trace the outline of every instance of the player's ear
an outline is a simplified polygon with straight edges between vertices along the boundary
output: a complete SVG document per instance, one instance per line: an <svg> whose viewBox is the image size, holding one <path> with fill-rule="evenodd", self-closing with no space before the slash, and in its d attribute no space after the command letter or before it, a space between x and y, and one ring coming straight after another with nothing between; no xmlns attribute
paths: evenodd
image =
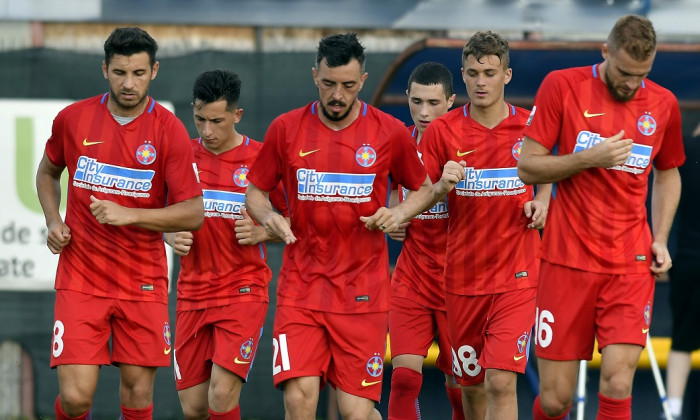
<svg viewBox="0 0 700 420"><path fill-rule="evenodd" d="M512 68L508 68L507 70L506 68L505 74L504 83L507 84L511 81L512 77Z"/></svg>
<svg viewBox="0 0 700 420"><path fill-rule="evenodd" d="M159 63L157 60L152 67L152 72L150 80L154 80L158 72L159 67Z"/></svg>
<svg viewBox="0 0 700 420"><path fill-rule="evenodd" d="M447 100L448 109L449 109L453 106L456 96L457 95L453 93Z"/></svg>
<svg viewBox="0 0 700 420"><path fill-rule="evenodd" d="M315 86L318 88L319 87L318 78L318 73L316 68L314 67L312 67L312 74Z"/></svg>
<svg viewBox="0 0 700 420"><path fill-rule="evenodd" d="M108 67L105 61L103 61L102 65L102 69L104 78L108 80Z"/></svg>

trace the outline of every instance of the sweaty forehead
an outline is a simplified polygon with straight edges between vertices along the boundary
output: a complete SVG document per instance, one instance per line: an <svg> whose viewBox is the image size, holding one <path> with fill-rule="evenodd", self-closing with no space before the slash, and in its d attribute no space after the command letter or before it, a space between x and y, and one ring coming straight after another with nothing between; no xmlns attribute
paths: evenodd
<svg viewBox="0 0 700 420"><path fill-rule="evenodd" d="M146 52L141 52L128 56L117 54L113 55L110 60L109 67L127 68L134 69L143 69L150 68L150 58Z"/></svg>

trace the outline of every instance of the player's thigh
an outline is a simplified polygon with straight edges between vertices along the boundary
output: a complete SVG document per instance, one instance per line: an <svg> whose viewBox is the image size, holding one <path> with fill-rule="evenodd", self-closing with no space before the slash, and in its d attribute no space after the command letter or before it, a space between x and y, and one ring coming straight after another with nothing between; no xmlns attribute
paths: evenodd
<svg viewBox="0 0 700 420"><path fill-rule="evenodd" d="M156 302L148 302L119 300L112 321L112 362L148 367L169 366L172 348L172 333L170 325L167 304ZM137 341L133 337L138 337Z"/></svg>
<svg viewBox="0 0 700 420"><path fill-rule="evenodd" d="M329 381L344 392L374 401L379 401L381 395L386 347L386 337L388 326L388 313L384 312L376 313L352 314L332 314L327 312L324 316L329 336L330 351L332 359L328 374Z"/></svg>
<svg viewBox="0 0 700 420"><path fill-rule="evenodd" d="M275 387L292 378L313 377L320 377L322 387L325 383L331 357L327 333L320 312L286 306L278 306L276 309L273 330L273 380Z"/></svg>
<svg viewBox="0 0 700 420"><path fill-rule="evenodd" d="M641 274L611 275L601 283L596 314L596 335L600 350L611 344L635 344L644 348L651 321L655 284L655 277L649 272Z"/></svg>
<svg viewBox="0 0 700 420"><path fill-rule="evenodd" d="M51 360L51 367L67 364L94 365L110 364L109 338L112 333L110 319L114 306L114 300L62 289L58 289L56 295Z"/></svg>
<svg viewBox="0 0 700 420"><path fill-rule="evenodd" d="M212 359L214 352L213 328L208 309L199 309L195 310L177 311L176 316L175 341L173 356L173 364L177 391L187 389L208 381L211 375Z"/></svg>
<svg viewBox="0 0 700 420"><path fill-rule="evenodd" d="M221 314L213 324L214 346L214 354L212 362L230 371L246 381L253 364L260 340L262 336L264 322L268 306L267 302L239 302L216 308Z"/></svg>
<svg viewBox="0 0 700 420"><path fill-rule="evenodd" d="M528 288L493 295L493 302L488 317L484 346L479 363L486 369L495 369L520 373L524 373L529 355L529 342L535 316L535 302L536 288Z"/></svg>
<svg viewBox="0 0 700 420"><path fill-rule="evenodd" d="M470 386L484 382L484 372L479 362L484 344L488 315L492 302L492 295L482 296L466 296L447 293L446 298L447 317L453 365L453 373L457 382L463 386Z"/></svg>
<svg viewBox="0 0 700 420"><path fill-rule="evenodd" d="M537 357L552 360L576 360L591 359L594 345L596 308L601 278L600 274L587 272L542 261L540 266L539 283L537 291L534 334Z"/></svg>
<svg viewBox="0 0 700 420"><path fill-rule="evenodd" d="M392 358L401 355L417 355L426 357L429 349L437 332L435 320L434 311L409 299L405 298L392 297L392 305L389 315L389 328L390 346Z"/></svg>

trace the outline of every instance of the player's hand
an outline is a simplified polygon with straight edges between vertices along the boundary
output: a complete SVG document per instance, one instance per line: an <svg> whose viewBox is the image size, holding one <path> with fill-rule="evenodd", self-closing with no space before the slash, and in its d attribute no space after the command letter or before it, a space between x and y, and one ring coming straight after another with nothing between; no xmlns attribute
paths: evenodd
<svg viewBox="0 0 700 420"><path fill-rule="evenodd" d="M405 240L406 236L407 229L410 224L410 220L409 222L401 223L397 229L389 233L388 234L390 238L396 241L402 242Z"/></svg>
<svg viewBox="0 0 700 420"><path fill-rule="evenodd" d="M186 256L189 252L193 243L193 236L192 232L188 231L183 231L181 232L172 232L164 233L165 242L172 247L176 255L181 256Z"/></svg>
<svg viewBox="0 0 700 420"><path fill-rule="evenodd" d="M439 181L437 193L441 196L443 196L450 192L456 185L456 184L465 179L465 174L466 162L463 160L458 163L454 161L448 161L443 168L443 173Z"/></svg>
<svg viewBox="0 0 700 420"><path fill-rule="evenodd" d="M90 210L93 215L100 224L107 224L115 226L122 226L131 224L131 212L129 208L117 204L108 200L100 200L92 195L90 197L91 202L90 206Z"/></svg>
<svg viewBox="0 0 700 420"><path fill-rule="evenodd" d="M236 237L240 245L254 245L263 241L266 236L266 229L263 227L256 224L248 214L244 207L241 207L241 214L244 218L235 220L235 227Z"/></svg>
<svg viewBox="0 0 700 420"><path fill-rule="evenodd" d="M372 216L361 216L360 221L365 224L365 227L370 230L380 230L385 233L389 233L398 229L404 218L402 212L396 207L391 208L381 207Z"/></svg>
<svg viewBox="0 0 700 420"><path fill-rule="evenodd" d="M536 229L538 230L544 228L548 211L548 205L540 200L532 200L524 203L524 214L531 222L527 224L527 227L531 229Z"/></svg>
<svg viewBox="0 0 700 420"><path fill-rule="evenodd" d="M71 237L70 228L62 221L57 221L48 226L47 246L53 254L59 254L65 246L69 244Z"/></svg>
<svg viewBox="0 0 700 420"><path fill-rule="evenodd" d="M621 130L620 132L602 141L588 150L591 158L593 167L608 168L625 164L631 154L633 144L633 140L629 138L623 138L625 130Z"/></svg>
<svg viewBox="0 0 700 420"><path fill-rule="evenodd" d="M294 235L289 225L283 216L274 212L270 212L266 218L262 222L262 226L266 229L269 236L279 238L287 244L295 243L297 239Z"/></svg>
<svg viewBox="0 0 700 420"><path fill-rule="evenodd" d="M657 278L661 276L665 273L670 269L672 265L672 261L667 246L661 243L657 242L653 242L651 246L652 257L653 259L650 269Z"/></svg>

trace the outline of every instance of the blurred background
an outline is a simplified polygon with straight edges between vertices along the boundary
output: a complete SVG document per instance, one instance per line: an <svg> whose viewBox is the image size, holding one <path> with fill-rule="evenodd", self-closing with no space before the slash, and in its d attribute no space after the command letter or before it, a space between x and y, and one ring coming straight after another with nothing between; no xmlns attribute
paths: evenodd
<svg viewBox="0 0 700 420"><path fill-rule="evenodd" d="M160 70L149 94L170 108L185 124L192 137L198 137L191 115L191 86L196 76L207 69L224 68L238 72L243 82L240 106L245 110L238 131L262 142L268 124L278 115L318 98L310 75L320 37L339 32L356 32L367 49L367 81L359 97L410 123L405 94L408 73L422 61L441 61L454 72L458 106L468 100L459 74L462 44L477 30L494 30L510 40L513 80L506 89L506 101L529 108L541 80L550 70L601 62L600 46L616 19L632 12L652 19L661 44L650 78L670 89L680 99L684 132L689 140L700 121L700 24L700 0L81 0L0 0L0 192L0 418L51 418L58 388L55 370L49 368L54 295L53 282L57 260L46 248L44 219L34 189L34 176L55 114L71 102L108 91L101 69L104 40L116 26L141 26L159 42ZM276 278L281 262L283 245L269 245L269 263L275 274L271 287L271 303L263 339L248 383L243 389L241 401L243 419L284 419L282 393L273 388L271 331ZM426 369L421 401L423 419L450 419L450 407L444 394L443 375L430 365ZM642 367L635 378L633 414L638 419L657 419L662 408L648 365ZM116 419L119 415L117 368L103 367L92 411L94 419ZM668 283L658 282L652 330L661 367L668 353L670 326ZM154 419L183 419L171 369L165 368L157 373ZM536 394L536 366L532 362L530 374L519 379L520 418L531 419L530 406ZM698 419L699 378L696 370L690 376L685 418ZM589 370L586 418L595 418L598 372L594 362ZM318 418L338 418L324 389L318 411ZM386 385L379 407L385 418L388 389ZM390 384L391 367L387 363L384 384ZM171 256L173 280L177 275L178 263ZM390 240L392 259L401 248ZM174 297L171 293L171 321L174 325ZM700 368L694 357L694 369Z"/></svg>

